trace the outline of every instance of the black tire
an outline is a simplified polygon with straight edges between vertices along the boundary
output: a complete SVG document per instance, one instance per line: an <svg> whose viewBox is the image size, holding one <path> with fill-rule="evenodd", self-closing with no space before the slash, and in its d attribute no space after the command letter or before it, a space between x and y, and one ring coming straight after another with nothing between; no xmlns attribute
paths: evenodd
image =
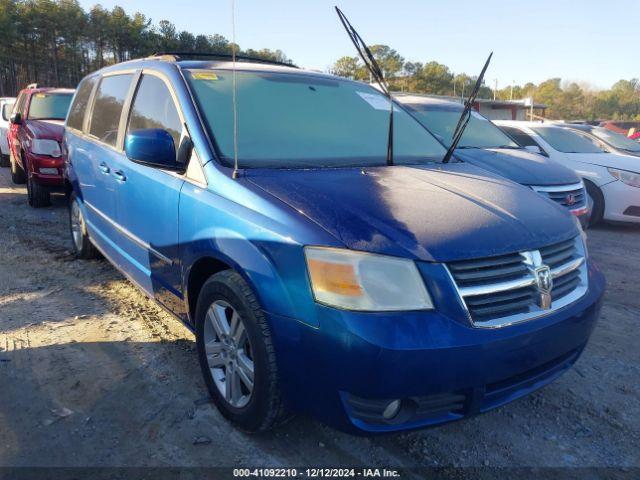
<svg viewBox="0 0 640 480"><path fill-rule="evenodd" d="M8 167L10 166L10 162L9 155L1 154L0 155L0 167Z"/></svg>
<svg viewBox="0 0 640 480"><path fill-rule="evenodd" d="M39 208L46 207L51 205L51 199L49 190L45 187L35 182L32 177L28 177L27 182L27 187L28 201L29 205L35 208Z"/></svg>
<svg viewBox="0 0 640 480"><path fill-rule="evenodd" d="M15 184L24 184L26 181L26 176L24 171L16 162L14 158L12 153L10 153L10 162L12 182Z"/></svg>
<svg viewBox="0 0 640 480"><path fill-rule="evenodd" d="M605 202L604 197L601 191L596 185L589 181L585 181L585 185L588 195L592 199L593 203L591 215L589 221L589 227L595 226L600 223L603 219L605 206Z"/></svg>
<svg viewBox="0 0 640 480"><path fill-rule="evenodd" d="M285 417L285 411L281 398L275 354L271 333L264 314L252 289L239 274L231 270L218 273L209 278L200 291L196 311L196 342L199 361L207 387L216 405L223 416L241 429L248 432L259 432L268 430ZM244 326L251 346L254 369L254 386L248 403L243 408L236 408L228 402L215 384L205 350L205 324L208 310L217 301L223 301L238 313Z"/></svg>
<svg viewBox="0 0 640 480"><path fill-rule="evenodd" d="M80 259L86 260L98 258L100 256L99 252L93 244L90 239L87 231L86 224L82 215L82 211L79 205L79 201L74 193L72 193L69 198L68 208L69 214L69 222L72 245L73 244L75 256ZM78 234L79 232L78 242L74 237L74 204L78 209L80 220L78 227Z"/></svg>

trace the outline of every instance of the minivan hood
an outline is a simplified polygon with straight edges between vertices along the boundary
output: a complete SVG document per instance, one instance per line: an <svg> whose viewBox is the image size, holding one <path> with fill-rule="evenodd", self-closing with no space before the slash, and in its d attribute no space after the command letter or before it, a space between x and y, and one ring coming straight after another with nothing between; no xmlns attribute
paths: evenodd
<svg viewBox="0 0 640 480"><path fill-rule="evenodd" d="M64 121L58 120L27 120L25 126L30 132L33 138L44 139L53 139L61 143L64 132Z"/></svg>
<svg viewBox="0 0 640 480"><path fill-rule="evenodd" d="M573 219L565 210L528 189L509 181L494 177L475 166L463 163L453 163L448 165L321 169L301 170L248 170L245 178L298 211L323 228L351 249L398 256L408 256L427 261L448 261L488 256L537 248L574 237L578 233Z"/></svg>
<svg viewBox="0 0 640 480"><path fill-rule="evenodd" d="M488 149L470 148L472 149L457 149L455 155L465 161L498 174L518 183L525 185L543 186L575 184L580 182L579 177L570 169L541 155L529 152L523 149L502 149L498 148Z"/></svg>
<svg viewBox="0 0 640 480"><path fill-rule="evenodd" d="M569 158L572 160L600 166L604 167L608 167L636 172L640 172L640 159L634 156L628 155L609 153L568 153Z"/></svg>

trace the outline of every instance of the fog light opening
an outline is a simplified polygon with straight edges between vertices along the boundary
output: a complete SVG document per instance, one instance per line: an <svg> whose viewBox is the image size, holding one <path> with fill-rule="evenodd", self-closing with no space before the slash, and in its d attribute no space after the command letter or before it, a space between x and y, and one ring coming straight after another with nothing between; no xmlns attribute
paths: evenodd
<svg viewBox="0 0 640 480"><path fill-rule="evenodd" d="M390 402L385 408L382 415L385 420L392 420L397 416L401 409L402 403L401 405L401 400L397 399Z"/></svg>

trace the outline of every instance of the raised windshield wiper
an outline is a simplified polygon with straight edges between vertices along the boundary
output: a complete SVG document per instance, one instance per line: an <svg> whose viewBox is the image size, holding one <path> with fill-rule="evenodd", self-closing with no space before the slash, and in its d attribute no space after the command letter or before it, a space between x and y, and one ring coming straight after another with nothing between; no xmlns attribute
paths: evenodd
<svg viewBox="0 0 640 480"><path fill-rule="evenodd" d="M471 116L471 111L485 74L493 54L493 52L491 52L472 90L470 95L467 100L460 118L452 136L452 142L441 163L448 163L462 137L462 136Z"/></svg>
<svg viewBox="0 0 640 480"><path fill-rule="evenodd" d="M336 6L335 9L349 37L353 43L359 55L370 72L373 78L378 84L384 95L389 99L390 107L388 136L387 149L387 165L393 165L393 100L387 83L384 77L382 70L373 55L369 48L348 20L344 13Z"/></svg>

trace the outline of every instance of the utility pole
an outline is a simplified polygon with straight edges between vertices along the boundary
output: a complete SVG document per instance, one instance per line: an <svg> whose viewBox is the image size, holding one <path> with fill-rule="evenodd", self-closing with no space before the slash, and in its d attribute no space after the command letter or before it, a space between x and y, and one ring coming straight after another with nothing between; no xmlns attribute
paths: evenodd
<svg viewBox="0 0 640 480"><path fill-rule="evenodd" d="M516 80L512 80L512 82L510 90L510 100L513 100L513 89L515 81Z"/></svg>
<svg viewBox="0 0 640 480"><path fill-rule="evenodd" d="M494 79L494 90L493 98L494 102L496 100L498 84L498 78Z"/></svg>

